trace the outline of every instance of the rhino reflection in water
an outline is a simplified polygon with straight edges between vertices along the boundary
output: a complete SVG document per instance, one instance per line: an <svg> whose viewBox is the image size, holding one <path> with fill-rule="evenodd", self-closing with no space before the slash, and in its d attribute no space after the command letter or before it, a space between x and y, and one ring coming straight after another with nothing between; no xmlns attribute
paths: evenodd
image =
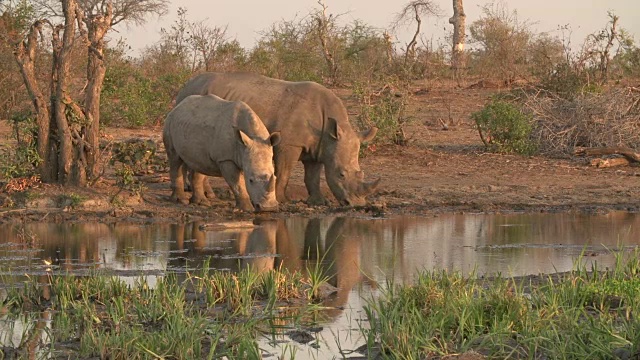
<svg viewBox="0 0 640 360"><path fill-rule="evenodd" d="M202 222L197 222L187 225L176 225L173 237L179 248L189 249L192 262L210 257L210 265L215 269L228 269L236 271L247 267L260 272L274 269L285 268L291 271L304 271L314 267L314 263L320 261L324 274L330 277L329 283L337 288L337 293L327 301L326 305L338 307L345 304L353 287L368 277L363 275L361 260L361 248L365 238L374 239L378 236L369 236L372 230L366 220L346 218L322 219L314 218L308 219L299 218L295 219L280 219L260 222L256 225L243 228L230 228L226 230L201 230Z"/></svg>
<svg viewBox="0 0 640 360"><path fill-rule="evenodd" d="M51 340L52 326L52 315L51 310L45 310L40 313L31 312L19 314L14 314L10 313L0 316L0 345L2 358L17 358L42 359L49 358L50 352L50 348L44 344L50 344Z"/></svg>
<svg viewBox="0 0 640 360"><path fill-rule="evenodd" d="M344 217L338 217L331 220L326 232L321 231L326 226L321 219L310 219L305 231L304 254L308 254L309 261L322 261L324 274L329 277L329 284L336 287L336 294L328 298L324 303L328 307L342 308L348 301L351 292L355 286L366 281L375 287L375 284L370 282L371 277L363 267L362 250L363 245L371 246L367 243L374 241L377 236L372 236L371 232L376 230L371 225L370 221ZM328 311L328 315L334 317L339 315L342 311L338 310Z"/></svg>

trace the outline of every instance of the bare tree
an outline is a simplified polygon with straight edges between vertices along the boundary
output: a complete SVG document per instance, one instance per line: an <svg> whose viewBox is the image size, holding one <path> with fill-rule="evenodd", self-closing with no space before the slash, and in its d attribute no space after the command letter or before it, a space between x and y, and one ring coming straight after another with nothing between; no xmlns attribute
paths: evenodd
<svg viewBox="0 0 640 360"><path fill-rule="evenodd" d="M99 161L99 132L100 118L99 114L100 96L106 70L104 59L105 34L117 23L129 21L140 24L149 13L162 14L166 12L168 0L60 0L59 2L47 1L34 1L44 14L52 16L62 16L64 23L53 26L48 19L36 21L25 34L23 39L14 43L15 56L35 107L38 126L37 151L43 161L39 171L43 181L56 182L83 186L87 184L87 180L95 180L100 176ZM51 86L52 91L51 104L45 104L44 95L35 90L39 88L34 69L35 60L35 48L39 33L42 37L42 27L47 24L52 28L52 50L53 60ZM82 41L87 47L88 52L86 82L84 89L83 107L79 106L69 94L71 50L77 41Z"/></svg>
<svg viewBox="0 0 640 360"><path fill-rule="evenodd" d="M321 9L314 14L313 17L317 24L316 30L321 44L323 55L329 71L329 82L334 85L337 82L338 72L338 67L333 53L329 47L330 36L337 17L331 14L327 16L327 7L323 0L319 0L318 3L320 5Z"/></svg>
<svg viewBox="0 0 640 360"><path fill-rule="evenodd" d="M392 24L392 28L396 29L401 26L407 26L415 21L416 29L412 38L406 47L405 54L405 64L410 60L415 59L418 36L420 35L422 22L422 17L431 16L441 16L441 11L438 5L432 0L410 0L403 8L400 13L397 14Z"/></svg>
<svg viewBox="0 0 640 360"><path fill-rule="evenodd" d="M194 53L198 55L200 64L206 71L210 71L217 48L227 42L227 26L221 27L210 27L205 23L206 19L201 21L192 23L189 25L190 33L188 40L194 51ZM195 70L195 66L193 66L191 71Z"/></svg>
<svg viewBox="0 0 640 360"><path fill-rule="evenodd" d="M178 10L178 17L170 27L161 29L161 37L160 44L156 45L175 58L183 68L188 68L192 73L203 67L206 71L211 71L216 52L221 46L227 43L227 26L221 27L216 26L212 27L207 24L208 19L192 22L187 19L187 9L180 7Z"/></svg>
<svg viewBox="0 0 640 360"><path fill-rule="evenodd" d="M465 28L466 16L463 7L463 0L453 0L453 7L454 15L449 19L449 23L453 25L454 29L453 34L452 59L451 63L454 71L454 76L458 81L460 78L460 70L465 67L464 49L465 43Z"/></svg>
<svg viewBox="0 0 640 360"><path fill-rule="evenodd" d="M470 25L469 30L471 37L471 41L478 45L474 55L474 67L485 76L502 80L509 87L516 79L525 77L528 73L528 62L531 41L534 37L530 24L527 20L523 21L519 19L517 11L509 9L506 2L497 2L488 4L482 7L482 16Z"/></svg>
<svg viewBox="0 0 640 360"><path fill-rule="evenodd" d="M598 33L590 34L587 38L583 47L584 57L588 60L592 60L599 74L599 79L602 84L606 83L609 73L609 66L611 59L611 53L617 45L618 50L624 42L627 36L625 30L620 31L618 28L619 17L611 12L608 13L609 21L607 26Z"/></svg>
<svg viewBox="0 0 640 360"><path fill-rule="evenodd" d="M188 35L190 24L186 17L187 9L179 7L177 11L178 18L173 23L170 28L160 28L161 38L161 46L166 51L174 56L184 67L188 66L187 62L191 62L192 66L195 61L195 54L189 52L190 50L188 40ZM191 56L191 60L187 59Z"/></svg>

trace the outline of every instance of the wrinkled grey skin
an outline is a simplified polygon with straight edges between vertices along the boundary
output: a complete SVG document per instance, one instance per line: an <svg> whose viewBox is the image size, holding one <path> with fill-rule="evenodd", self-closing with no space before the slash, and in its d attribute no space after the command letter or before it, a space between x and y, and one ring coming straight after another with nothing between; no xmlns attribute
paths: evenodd
<svg viewBox="0 0 640 360"><path fill-rule="evenodd" d="M203 186L205 175L223 177L231 188L236 200L236 207L245 211L275 211L278 207L275 192L276 180L272 161L273 153L273 146L280 142L280 134L276 132L270 134L257 115L245 103L225 101L214 95L195 95L188 97L181 102L166 116L163 132L163 139L169 162L172 192L171 199L183 203L188 202L184 189L184 167L192 168L192 181L193 194L190 201L196 204L209 204L209 200L205 197Z"/></svg>
<svg viewBox="0 0 640 360"><path fill-rule="evenodd" d="M358 133L353 130L349 122L346 109L339 98L330 90L314 82L289 82L247 73L204 73L189 80L176 97L176 103L193 94L214 94L227 100L242 101L251 107L264 123L269 131L280 131L282 140L274 149L274 156L276 176L278 180L276 184L276 197L281 202L286 201L285 191L293 167L298 160L303 162L305 170L305 183L309 196L307 203L312 204L326 204L327 202L320 190L320 178L323 166L329 187L341 205L364 205L366 196L372 193L379 184L379 179L373 182L365 182L358 161L359 150L361 142L369 141L376 135L377 127Z"/></svg>

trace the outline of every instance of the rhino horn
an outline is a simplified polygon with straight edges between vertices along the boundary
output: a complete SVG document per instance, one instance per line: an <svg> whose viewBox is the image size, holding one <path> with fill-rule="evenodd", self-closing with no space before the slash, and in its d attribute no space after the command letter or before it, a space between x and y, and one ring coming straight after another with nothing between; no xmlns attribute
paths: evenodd
<svg viewBox="0 0 640 360"><path fill-rule="evenodd" d="M377 188L380 183L381 179L382 178L378 178L377 180L367 183L362 183L361 188L360 195L362 196L366 196L374 192Z"/></svg>
<svg viewBox="0 0 640 360"><path fill-rule="evenodd" d="M274 192L276 187L276 179L275 175L271 175L271 176L268 183L266 187L267 192Z"/></svg>

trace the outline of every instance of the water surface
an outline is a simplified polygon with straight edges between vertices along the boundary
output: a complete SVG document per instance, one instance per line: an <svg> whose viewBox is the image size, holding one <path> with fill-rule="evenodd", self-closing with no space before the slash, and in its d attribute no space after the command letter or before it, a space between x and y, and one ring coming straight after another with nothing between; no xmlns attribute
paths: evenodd
<svg viewBox="0 0 640 360"><path fill-rule="evenodd" d="M185 224L155 224L149 225L85 223L70 224L32 223L18 225L0 225L0 273L4 287L20 281L25 275L42 276L51 271L83 274L94 269L106 269L112 271L131 284L142 274L146 276L150 285L169 272L184 273L200 266L203 260L210 258L210 266L216 270L235 271L247 265L260 272L282 266L292 270L301 270L320 261L331 278L331 283L340 290L326 305L335 308L327 313L329 319L323 331L318 334L319 348L304 345L298 355L308 352L311 359L338 355L336 337L343 348L353 349L363 342L355 336L364 300L389 280L402 283L411 283L419 270L446 269L483 274L523 275L570 270L579 254L585 255L583 261L611 266L615 260L610 249L635 247L640 244L640 215L613 211L608 214L514 214L510 215L464 214L450 214L431 217L400 217L388 219L347 218L343 217L310 218L296 217L263 221L254 226L250 223L208 224L204 222ZM15 333L0 330L0 341L6 344L17 342Z"/></svg>

